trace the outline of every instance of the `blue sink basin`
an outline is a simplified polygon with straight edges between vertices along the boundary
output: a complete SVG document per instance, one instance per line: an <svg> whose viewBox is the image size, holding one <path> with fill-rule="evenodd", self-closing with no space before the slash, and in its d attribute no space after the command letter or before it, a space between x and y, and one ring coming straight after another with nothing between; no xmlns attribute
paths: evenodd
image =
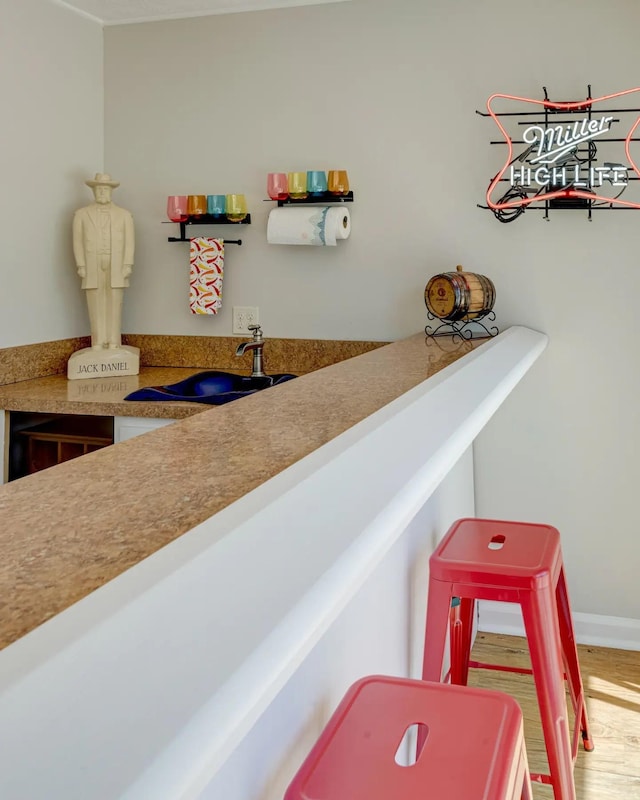
<svg viewBox="0 0 640 800"><path fill-rule="evenodd" d="M177 383L170 385L141 388L127 395L124 400L149 401L185 401L219 405L232 401L295 378L293 374L277 374L261 377L253 377L218 371L204 371L193 375Z"/></svg>

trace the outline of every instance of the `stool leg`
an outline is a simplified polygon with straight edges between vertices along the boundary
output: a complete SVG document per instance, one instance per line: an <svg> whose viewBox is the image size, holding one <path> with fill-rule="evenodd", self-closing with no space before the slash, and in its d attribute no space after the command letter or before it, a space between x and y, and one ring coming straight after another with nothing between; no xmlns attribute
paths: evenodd
<svg viewBox="0 0 640 800"><path fill-rule="evenodd" d="M522 608L546 748L555 800L576 800L570 743L561 644L557 611L554 592L551 586L527 593L522 599Z"/></svg>
<svg viewBox="0 0 640 800"><path fill-rule="evenodd" d="M533 800L533 794L526 750L525 744L523 744L521 752L521 759L523 763L523 779L521 795L521 800Z"/></svg>
<svg viewBox="0 0 640 800"><path fill-rule="evenodd" d="M430 579L428 589L427 608L424 643L422 680L440 683L442 678L444 651L451 609L451 588L450 584ZM416 747L416 761L419 757L425 743L426 737L423 728L419 726Z"/></svg>
<svg viewBox="0 0 640 800"><path fill-rule="evenodd" d="M451 594L451 587L449 583L433 580L429 581L424 645L422 680L430 681L438 683L442 681L442 672L444 651L450 614Z"/></svg>
<svg viewBox="0 0 640 800"><path fill-rule="evenodd" d="M452 609L452 621L450 630L451 654L451 683L459 685L467 685L468 679L469 663L475 607L475 599L462 597L458 607Z"/></svg>
<svg viewBox="0 0 640 800"><path fill-rule="evenodd" d="M586 702L579 664L572 618L565 577L563 567L561 569L556 590L556 596L561 640L567 680L574 711L576 716L576 725L580 725L584 749L591 752L594 748L590 735L586 707ZM574 750L572 754L574 758L577 754Z"/></svg>

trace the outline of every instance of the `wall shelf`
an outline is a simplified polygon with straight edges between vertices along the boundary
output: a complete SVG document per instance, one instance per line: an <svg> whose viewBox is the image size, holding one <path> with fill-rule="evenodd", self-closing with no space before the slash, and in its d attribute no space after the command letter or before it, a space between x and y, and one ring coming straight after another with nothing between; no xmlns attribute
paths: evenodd
<svg viewBox="0 0 640 800"><path fill-rule="evenodd" d="M270 199L266 202L276 202L279 207L286 205L311 205L316 204L325 205L328 203L338 203L353 202L354 197L353 190L344 195L339 196L326 192L319 196L308 197L303 199L288 198L284 200L279 200L275 201Z"/></svg>
<svg viewBox="0 0 640 800"><path fill-rule="evenodd" d="M186 230L187 226L198 225L229 225L234 226L251 224L251 215L247 214L245 218L237 223L229 220L225 217L219 217L206 214L201 217L195 218L189 218L186 222L172 223L180 225L180 237L168 237L168 242L189 242L191 238L186 235ZM225 239L225 243L234 244L242 244L242 240L233 240Z"/></svg>

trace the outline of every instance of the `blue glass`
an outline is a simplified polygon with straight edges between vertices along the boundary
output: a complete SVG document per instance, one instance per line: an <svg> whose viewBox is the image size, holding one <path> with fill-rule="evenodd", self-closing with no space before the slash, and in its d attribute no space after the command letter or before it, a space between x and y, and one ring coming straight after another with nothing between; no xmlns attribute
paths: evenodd
<svg viewBox="0 0 640 800"><path fill-rule="evenodd" d="M225 195L207 195L207 213L216 217L222 217L225 213Z"/></svg>
<svg viewBox="0 0 640 800"><path fill-rule="evenodd" d="M311 196L323 196L327 191L327 177L325 171L307 171L307 190Z"/></svg>

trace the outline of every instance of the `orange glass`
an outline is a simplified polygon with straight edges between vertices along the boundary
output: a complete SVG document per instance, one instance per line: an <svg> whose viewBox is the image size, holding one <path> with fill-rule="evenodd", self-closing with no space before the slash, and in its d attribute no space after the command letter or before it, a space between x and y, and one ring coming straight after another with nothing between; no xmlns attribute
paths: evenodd
<svg viewBox="0 0 640 800"><path fill-rule="evenodd" d="M328 191L332 194L339 196L345 195L349 193L349 180L346 170L330 170L328 173Z"/></svg>
<svg viewBox="0 0 640 800"><path fill-rule="evenodd" d="M188 219L187 206L187 196L168 196L167 203L167 215L170 220L174 222L184 222Z"/></svg>
<svg viewBox="0 0 640 800"><path fill-rule="evenodd" d="M200 217L207 213L207 195L189 195L187 201L187 212L189 216Z"/></svg>
<svg viewBox="0 0 640 800"><path fill-rule="evenodd" d="M306 172L292 172L288 173L288 183L289 193L292 199L304 199L308 197L307 184L307 173Z"/></svg>
<svg viewBox="0 0 640 800"><path fill-rule="evenodd" d="M227 194L225 202L225 210L227 219L232 222L239 222L245 219L247 215L247 206L245 196L244 194Z"/></svg>

